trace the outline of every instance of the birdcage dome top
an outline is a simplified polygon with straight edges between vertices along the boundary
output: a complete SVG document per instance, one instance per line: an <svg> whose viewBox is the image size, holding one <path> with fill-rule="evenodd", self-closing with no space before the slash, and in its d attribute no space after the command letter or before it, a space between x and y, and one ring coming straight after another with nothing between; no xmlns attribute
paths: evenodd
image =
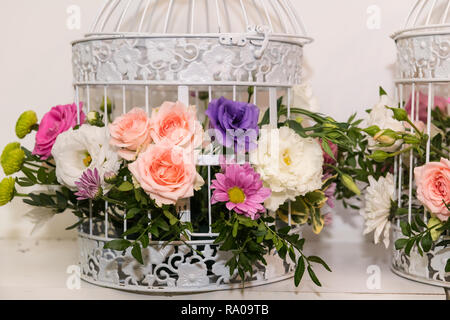
<svg viewBox="0 0 450 320"><path fill-rule="evenodd" d="M298 43L302 45L313 41L307 35L301 19L289 0L138 0L106 0L84 40L102 37L122 37L126 36L147 37L196 37L200 36L211 37L219 37L225 34L245 34L246 36L266 34L272 40L278 40Z"/></svg>
<svg viewBox="0 0 450 320"><path fill-rule="evenodd" d="M403 29L397 32L393 36L394 39L417 36L439 34L450 33L450 0L416 0L405 22Z"/></svg>

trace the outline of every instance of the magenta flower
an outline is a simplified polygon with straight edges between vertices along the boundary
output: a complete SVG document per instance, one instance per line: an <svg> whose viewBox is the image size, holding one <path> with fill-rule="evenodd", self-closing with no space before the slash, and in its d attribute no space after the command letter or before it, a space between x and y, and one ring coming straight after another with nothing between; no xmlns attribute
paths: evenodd
<svg viewBox="0 0 450 320"><path fill-rule="evenodd" d="M74 194L79 197L76 199L78 200L97 199L103 195L103 191L101 185L101 179L97 168L93 169L88 169L83 173L79 181L75 182L75 184L78 188L78 192Z"/></svg>
<svg viewBox="0 0 450 320"><path fill-rule="evenodd" d="M428 95L421 92L419 92L418 102L416 97L416 102L419 106L419 119L425 123L427 122L428 114ZM449 99L439 96L434 96L434 104L433 109L438 108L440 109L442 113L447 114L447 110L449 102ZM411 95L408 102L405 106L405 109L411 117L412 105L412 95Z"/></svg>
<svg viewBox="0 0 450 320"><path fill-rule="evenodd" d="M271 196L271 190L263 187L263 184L259 174L255 172L253 168L248 164L242 165L233 164L224 167L224 172L216 174L216 180L213 180L211 188L214 189L212 200L212 204L220 202L226 202L227 210L234 211L238 214L244 215L254 220L259 219L261 213L267 212L262 203Z"/></svg>
<svg viewBox="0 0 450 320"><path fill-rule="evenodd" d="M51 152L57 138L61 133L65 132L74 127L78 124L78 117L80 118L80 124L84 123L85 119L85 115L81 110L83 105L81 102L79 107L80 111L78 116L78 108L76 104L66 105L59 105L52 108L49 112L45 114L40 123L38 131L36 135L36 143L33 151L33 155L37 155L46 160L51 156Z"/></svg>

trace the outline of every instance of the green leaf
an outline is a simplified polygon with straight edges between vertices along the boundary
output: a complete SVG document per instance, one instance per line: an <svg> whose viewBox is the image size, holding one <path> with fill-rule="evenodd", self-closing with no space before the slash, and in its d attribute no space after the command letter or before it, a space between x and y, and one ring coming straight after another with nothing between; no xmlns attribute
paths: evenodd
<svg viewBox="0 0 450 320"><path fill-rule="evenodd" d="M411 235L411 228L408 222L404 221L401 221L400 224L401 230L403 235L407 237L410 237Z"/></svg>
<svg viewBox="0 0 450 320"><path fill-rule="evenodd" d="M149 235L146 233L140 238L143 248L147 248L149 246L150 238L149 240Z"/></svg>
<svg viewBox="0 0 450 320"><path fill-rule="evenodd" d="M128 236L133 234L138 233L140 232L142 227L140 226L142 225L136 225L130 228L122 234L123 237Z"/></svg>
<svg viewBox="0 0 450 320"><path fill-rule="evenodd" d="M307 269L309 274L309 275L311 279L316 285L320 287L322 286L316 275L313 270L309 265Z"/></svg>
<svg viewBox="0 0 450 320"><path fill-rule="evenodd" d="M384 95L387 95L386 91L380 86L379 89L379 93L380 97Z"/></svg>
<svg viewBox="0 0 450 320"><path fill-rule="evenodd" d="M398 239L395 243L395 248L396 250L400 250L404 248L407 244L409 240L410 239Z"/></svg>
<svg viewBox="0 0 450 320"><path fill-rule="evenodd" d="M416 215L415 218L415 220L417 224L418 225L424 228L427 228L427 226L421 218L420 215Z"/></svg>
<svg viewBox="0 0 450 320"><path fill-rule="evenodd" d="M304 274L305 270L305 264L303 256L301 256L298 261L297 267L295 271L294 279L295 283L295 286L298 287Z"/></svg>
<svg viewBox="0 0 450 320"><path fill-rule="evenodd" d="M153 223L158 227L164 231L170 231L170 228L166 221L162 220L164 219L158 218L156 219L155 219Z"/></svg>
<svg viewBox="0 0 450 320"><path fill-rule="evenodd" d="M429 233L428 231L424 237L423 237L421 241L421 245L424 251L425 252L429 252L431 250L433 242L430 231Z"/></svg>
<svg viewBox="0 0 450 320"><path fill-rule="evenodd" d="M143 265L144 263L142 256L142 253L140 244L137 242L136 241L131 252L133 256L139 263Z"/></svg>
<svg viewBox="0 0 450 320"><path fill-rule="evenodd" d="M176 224L179 220L169 211L168 210L164 210L163 212L165 216L169 219L169 224L172 226Z"/></svg>
<svg viewBox="0 0 450 320"><path fill-rule="evenodd" d="M325 152L333 159L336 161L335 157L327 139L323 139L322 142L322 147Z"/></svg>
<svg viewBox="0 0 450 320"><path fill-rule="evenodd" d="M76 223L66 228L65 230L72 230L76 228L84 222L84 219L79 220L77 223Z"/></svg>
<svg viewBox="0 0 450 320"><path fill-rule="evenodd" d="M130 219L134 218L137 214L141 212L141 209L139 208L133 208L129 210L128 209L125 219Z"/></svg>
<svg viewBox="0 0 450 320"><path fill-rule="evenodd" d="M448 272L446 273L450 272L450 259L448 259L446 263L445 270L445 272Z"/></svg>
<svg viewBox="0 0 450 320"><path fill-rule="evenodd" d="M26 176L29 179L35 184L37 183L37 179L31 170L25 167L22 167L22 171Z"/></svg>
<svg viewBox="0 0 450 320"><path fill-rule="evenodd" d="M309 261L315 263L321 264L327 271L332 272L330 268L320 257L315 256L311 256L307 258L308 260Z"/></svg>
<svg viewBox="0 0 450 320"><path fill-rule="evenodd" d="M232 234L233 238L236 238L238 231L239 225L238 221L236 221L233 226Z"/></svg>
<svg viewBox="0 0 450 320"><path fill-rule="evenodd" d="M42 183L46 183L47 181L47 176L46 169L43 167L39 168L39 169L37 173L37 176L38 180Z"/></svg>
<svg viewBox="0 0 450 320"><path fill-rule="evenodd" d="M122 239L118 239L120 240L113 240L109 242L104 245L104 249L110 249L118 251L123 251L125 250L132 245L130 241Z"/></svg>
<svg viewBox="0 0 450 320"><path fill-rule="evenodd" d="M134 188L133 184L129 183L131 182L126 181L122 183L118 188L119 191L126 192L133 190Z"/></svg>
<svg viewBox="0 0 450 320"><path fill-rule="evenodd" d="M405 250L405 254L408 256L410 256L410 253L415 243L415 239L413 238L411 239L409 239L407 244L406 245Z"/></svg>

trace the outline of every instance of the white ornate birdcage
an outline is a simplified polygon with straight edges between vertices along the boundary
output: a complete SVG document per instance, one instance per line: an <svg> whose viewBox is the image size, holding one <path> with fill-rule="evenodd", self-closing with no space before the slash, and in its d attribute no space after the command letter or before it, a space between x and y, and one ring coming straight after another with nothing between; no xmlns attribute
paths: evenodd
<svg viewBox="0 0 450 320"><path fill-rule="evenodd" d="M313 41L306 35L303 25L289 0L107 0L101 9L89 33L83 39L73 42L73 66L76 103L87 112L108 104L112 106L112 119L136 107L143 107L148 113L164 101L177 101L197 106L200 120L205 115L200 93L207 94L209 100L223 96L235 100L246 99L249 86L254 88L253 103L263 109L269 107L271 126L277 126L277 99L283 95L290 107L291 88L301 83L303 46ZM159 241L153 241L143 252L145 264L141 266L132 256L130 250L123 252L102 249L106 242L119 236L127 227L126 219L122 227L112 227L107 203L103 219L94 219L92 213L88 223L82 225L79 232L81 275L84 280L103 286L140 292L185 292L229 289L239 287L241 282L236 275L230 277L226 262L229 257L213 243L216 236L211 229L212 220L210 200L211 166L219 164L214 157L201 156L198 165L208 167L208 199L205 203L207 224L190 235L189 244L203 254L202 258L181 242L174 242L165 247ZM273 255L267 258L268 266L255 266L254 277L246 279L246 286L260 285L292 277L293 266ZM189 199L177 205L185 221L190 221L196 213L191 211Z"/></svg>
<svg viewBox="0 0 450 320"><path fill-rule="evenodd" d="M450 0L417 0L407 18L404 28L392 36L398 47L397 78L396 82L398 102L400 106L409 109L412 122L423 120L426 125L426 133L431 136L432 125L431 120L432 109L438 105L446 107L448 113L448 106L450 91ZM430 284L450 288L450 274L445 272L445 265L450 256L450 248L437 247L421 256L415 247L409 256L402 251L394 250L392 261L392 268L395 273L409 279ZM397 157L395 165L398 206L408 209L408 222L415 220L411 209L417 203L412 190L414 181L414 168L417 164L412 154ZM400 238L404 238L400 229L400 220L394 230L394 241ZM431 138L427 143L426 157L428 163L430 160ZM422 219L427 223L428 213L424 212ZM444 235L443 240L450 237ZM404 185L410 186L405 190Z"/></svg>

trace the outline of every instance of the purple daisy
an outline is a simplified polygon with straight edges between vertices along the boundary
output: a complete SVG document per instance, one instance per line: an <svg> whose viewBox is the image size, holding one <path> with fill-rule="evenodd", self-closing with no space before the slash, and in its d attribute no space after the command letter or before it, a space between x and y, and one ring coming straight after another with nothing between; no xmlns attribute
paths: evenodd
<svg viewBox="0 0 450 320"><path fill-rule="evenodd" d="M83 173L79 181L75 182L75 183L78 188L78 192L74 194L79 197L76 199L78 200L97 199L103 195L103 191L101 185L101 179L97 168L93 169L88 169Z"/></svg>
<svg viewBox="0 0 450 320"><path fill-rule="evenodd" d="M224 172L216 174L216 180L213 180L211 188L214 189L212 200L212 204L220 202L226 202L227 210L234 211L238 214L244 215L254 220L259 219L261 213L267 212L262 203L271 196L271 190L263 187L263 184L259 174L255 172L253 168L248 164L242 165L232 164L224 167Z"/></svg>

